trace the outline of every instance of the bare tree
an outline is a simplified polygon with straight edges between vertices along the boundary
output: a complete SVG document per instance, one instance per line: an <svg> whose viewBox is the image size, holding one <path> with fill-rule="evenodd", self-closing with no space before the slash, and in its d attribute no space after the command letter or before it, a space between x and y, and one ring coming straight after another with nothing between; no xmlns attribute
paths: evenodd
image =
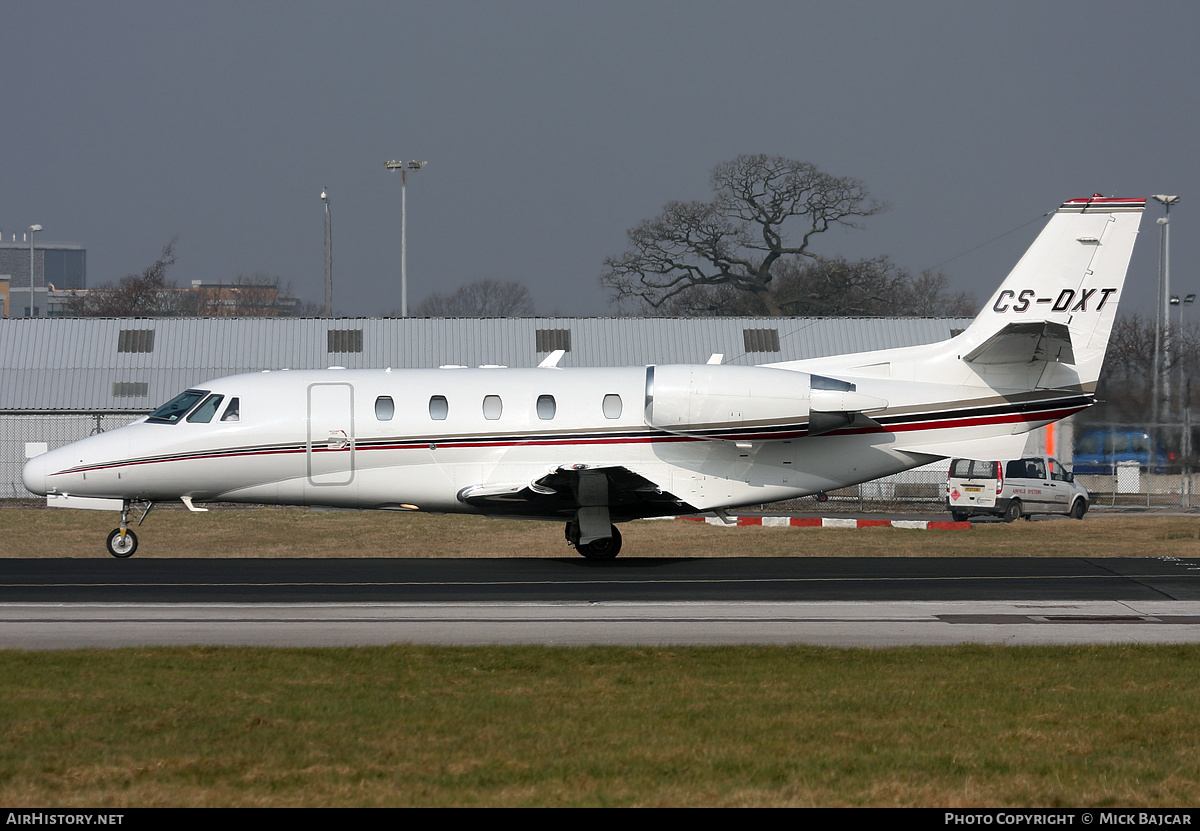
<svg viewBox="0 0 1200 831"><path fill-rule="evenodd" d="M774 294L781 314L792 316L909 316L970 317L977 311L975 299L963 293L951 294L948 290L948 278L942 273L923 272L915 275L897 266L885 257L856 261L839 258L818 261L789 258L776 267ZM729 284L714 286L698 286L677 295L655 308L646 309L650 314L672 316L717 315L757 316L770 314L759 296L738 290Z"/></svg>
<svg viewBox="0 0 1200 831"><path fill-rule="evenodd" d="M512 317L531 316L535 314L535 306L530 292L524 284L514 281L507 282L485 279L465 285L448 295L436 293L430 295L412 310L412 315L420 317Z"/></svg>
<svg viewBox="0 0 1200 831"><path fill-rule="evenodd" d="M1092 420L1140 422L1148 421L1154 411L1154 364L1155 322L1134 314L1119 316L1114 324L1097 389L1097 396L1104 403L1088 416ZM1169 332L1170 349L1160 373L1161 383L1159 393L1162 397L1170 388L1171 400L1160 398L1159 411L1163 420L1170 420L1169 413L1181 413L1185 407L1195 406L1200 387L1193 392L1191 381L1200 371L1200 326L1192 323L1183 326L1171 325Z"/></svg>
<svg viewBox="0 0 1200 831"><path fill-rule="evenodd" d="M110 282L89 291L77 293L66 303L66 313L71 316L114 317L141 317L174 316L184 314L178 289L166 280L166 272L176 261L174 248L177 238L172 238L163 249L160 258L138 274L127 275L115 284Z"/></svg>
<svg viewBox="0 0 1200 831"><path fill-rule="evenodd" d="M710 179L716 194L711 202L669 202L659 216L642 222L628 231L630 249L620 256L607 258L601 279L619 305L636 304L653 311L696 290L733 290L728 296L750 295L767 316L785 314L778 278L788 260L823 262L811 249L815 237L835 226L856 227L858 219L883 211L884 205L869 198L866 188L858 179L828 175L810 163L759 154L740 156L715 168Z"/></svg>
<svg viewBox="0 0 1200 831"><path fill-rule="evenodd" d="M292 316L300 318L308 318L325 317L325 306L323 302L319 302L297 299L297 303L293 310Z"/></svg>

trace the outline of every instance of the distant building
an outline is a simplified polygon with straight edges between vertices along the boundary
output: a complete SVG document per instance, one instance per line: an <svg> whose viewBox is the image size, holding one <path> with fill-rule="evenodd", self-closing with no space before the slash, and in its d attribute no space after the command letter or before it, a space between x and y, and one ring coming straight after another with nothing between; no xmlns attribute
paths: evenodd
<svg viewBox="0 0 1200 831"><path fill-rule="evenodd" d="M4 315L17 317L46 316L48 311L44 299L31 305L29 292L30 280L30 246L27 233L0 235L0 285L0 293L4 300ZM59 290L74 290L86 288L86 249L80 244L42 241L35 236L33 248L33 267L35 294L42 294L51 286Z"/></svg>
<svg viewBox="0 0 1200 831"><path fill-rule="evenodd" d="M248 283L244 282L224 283L210 283L193 279L190 291L196 295L194 300L195 316L205 317L293 317L299 304L298 298L281 295L278 283Z"/></svg>
<svg viewBox="0 0 1200 831"><path fill-rule="evenodd" d="M299 299L281 293L278 283L233 282L229 283L193 280L190 288L165 288L155 294L150 308L143 309L141 316L149 318L207 317L257 317L261 318L294 317L300 306ZM48 292L39 286L35 291L41 311L38 316L51 317L103 317L109 304L99 301L110 292L121 293L121 288L66 289L60 290L54 285ZM0 294L5 289L0 281Z"/></svg>

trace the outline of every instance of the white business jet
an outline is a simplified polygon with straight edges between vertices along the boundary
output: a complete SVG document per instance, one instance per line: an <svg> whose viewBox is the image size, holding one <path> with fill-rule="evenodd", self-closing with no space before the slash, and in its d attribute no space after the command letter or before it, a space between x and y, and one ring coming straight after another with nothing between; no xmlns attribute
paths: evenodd
<svg viewBox="0 0 1200 831"><path fill-rule="evenodd" d="M1096 196L1064 203L967 330L936 344L748 367L716 364L562 369L554 352L537 368L275 371L220 378L186 390L138 422L29 459L22 474L27 489L63 506L120 510L121 520L106 542L112 556L129 557L137 548L130 509L148 511L155 502L234 502L473 514L562 521L570 544L587 558L611 559L622 546L616 523L639 518L726 509L819 493L889 475L945 457L1014 458L1022 453L1027 432L1091 406L1145 201Z"/></svg>

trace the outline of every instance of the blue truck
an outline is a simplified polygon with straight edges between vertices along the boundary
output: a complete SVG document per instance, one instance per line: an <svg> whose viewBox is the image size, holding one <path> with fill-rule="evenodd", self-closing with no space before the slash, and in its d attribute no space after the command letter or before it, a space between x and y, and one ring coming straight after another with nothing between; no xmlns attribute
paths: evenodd
<svg viewBox="0 0 1200 831"><path fill-rule="evenodd" d="M1075 474L1090 474L1113 475L1117 466L1124 462L1134 462L1144 469L1154 468L1153 472L1165 472L1174 459L1174 454L1163 452L1160 446L1154 449L1152 460L1152 440L1147 432L1134 429L1123 429L1119 430L1096 428L1085 431L1076 438L1072 468Z"/></svg>

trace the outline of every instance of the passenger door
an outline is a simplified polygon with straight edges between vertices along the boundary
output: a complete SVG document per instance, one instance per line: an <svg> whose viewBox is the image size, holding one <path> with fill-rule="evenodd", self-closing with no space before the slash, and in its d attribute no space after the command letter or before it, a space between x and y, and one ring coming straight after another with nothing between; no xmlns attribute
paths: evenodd
<svg viewBox="0 0 1200 831"><path fill-rule="evenodd" d="M308 389L308 432L306 449L308 480L310 484L318 486L332 486L349 484L353 480L355 445L352 385L343 383L311 384Z"/></svg>

